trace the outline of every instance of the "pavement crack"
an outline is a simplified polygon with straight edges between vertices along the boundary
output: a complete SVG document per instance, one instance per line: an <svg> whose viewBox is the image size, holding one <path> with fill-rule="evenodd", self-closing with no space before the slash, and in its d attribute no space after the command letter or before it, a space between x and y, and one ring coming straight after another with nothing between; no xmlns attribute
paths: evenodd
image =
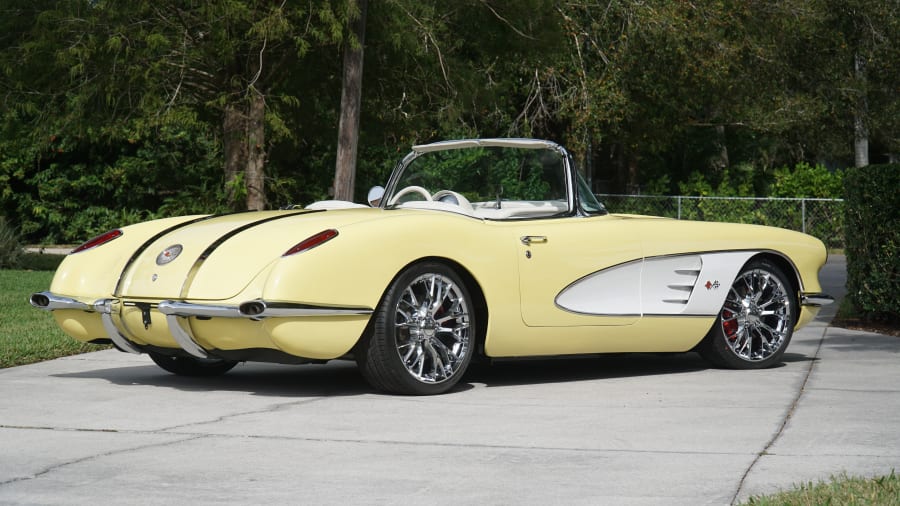
<svg viewBox="0 0 900 506"><path fill-rule="evenodd" d="M118 433L123 431L116 429L79 428L63 427L41 426L34 426L14 425L0 424L0 429L29 430L65 431L82 432Z"/></svg>
<svg viewBox="0 0 900 506"><path fill-rule="evenodd" d="M326 399L321 397L319 398L307 399L282 403L276 403L264 408L234 413L229 413L215 418L183 424L160 428L158 432L165 433L169 432L177 434L179 430L197 426L220 422L237 417L255 414L269 413L273 413L289 407L298 406L319 402Z"/></svg>
<svg viewBox="0 0 900 506"><path fill-rule="evenodd" d="M51 465L39 471L27 476L20 476L0 481L0 487L19 482L34 480L60 469L70 466L98 459L132 452L152 448L159 448L182 443L206 437L205 435L193 435L195 436L179 438L178 440L134 446L72 459L66 461ZM107 431L97 431L100 432L109 432Z"/></svg>
<svg viewBox="0 0 900 506"><path fill-rule="evenodd" d="M804 376L802 383L784 416L778 429L761 451L757 453L754 459L747 468L743 474L739 482L736 490L730 502L732 506L736 504L739 496L743 489L746 480L754 468L763 456L770 455L770 450L781 437L794 414L805 392L808 383L816 364L827 333L830 327L825 327L820 337L815 351Z"/></svg>

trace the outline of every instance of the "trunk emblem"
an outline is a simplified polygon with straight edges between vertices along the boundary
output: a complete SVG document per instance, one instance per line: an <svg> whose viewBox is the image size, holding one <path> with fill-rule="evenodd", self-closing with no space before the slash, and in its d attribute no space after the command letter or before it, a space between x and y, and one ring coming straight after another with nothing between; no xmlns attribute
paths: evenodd
<svg viewBox="0 0 900 506"><path fill-rule="evenodd" d="M182 245L177 244L168 247L159 254L156 259L156 264L161 266L169 263L179 256L183 249Z"/></svg>

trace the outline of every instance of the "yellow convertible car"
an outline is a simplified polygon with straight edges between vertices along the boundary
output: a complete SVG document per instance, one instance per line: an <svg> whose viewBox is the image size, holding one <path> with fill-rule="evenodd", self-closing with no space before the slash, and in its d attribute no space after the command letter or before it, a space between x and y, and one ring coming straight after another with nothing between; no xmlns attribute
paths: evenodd
<svg viewBox="0 0 900 506"><path fill-rule="evenodd" d="M328 200L299 209L160 219L107 232L74 249L59 266L49 291L32 294L32 305L50 311L63 331L80 341L110 343L124 352L145 353L164 370L183 375L221 375L242 360L298 364L352 358L372 387L391 393L434 394L453 388L474 358L495 359L631 352L698 352L715 366L742 369L769 367L779 362L796 328L810 321L831 298L821 292L817 275L827 256L821 241L797 232L760 226L686 221L608 213L580 177L567 150L553 142L527 139L474 139L418 145L396 167L386 186L370 190L370 205Z"/></svg>

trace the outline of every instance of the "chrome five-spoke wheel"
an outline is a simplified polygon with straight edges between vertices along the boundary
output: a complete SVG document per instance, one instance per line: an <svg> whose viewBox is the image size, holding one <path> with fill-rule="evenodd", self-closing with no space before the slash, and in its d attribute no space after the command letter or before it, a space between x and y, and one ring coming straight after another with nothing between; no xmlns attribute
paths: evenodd
<svg viewBox="0 0 900 506"><path fill-rule="evenodd" d="M744 267L731 286L713 328L700 347L701 355L717 365L742 369L767 367L778 361L789 343L796 321L796 303L789 280L778 267L765 260L754 260Z"/></svg>
<svg viewBox="0 0 900 506"><path fill-rule="evenodd" d="M399 275L387 292L376 314L370 333L356 349L357 361L363 374L372 385L383 391L408 394L433 394L447 391L458 382L470 362L475 341L475 316L471 299L463 281L450 267L439 263L428 262L413 266Z"/></svg>

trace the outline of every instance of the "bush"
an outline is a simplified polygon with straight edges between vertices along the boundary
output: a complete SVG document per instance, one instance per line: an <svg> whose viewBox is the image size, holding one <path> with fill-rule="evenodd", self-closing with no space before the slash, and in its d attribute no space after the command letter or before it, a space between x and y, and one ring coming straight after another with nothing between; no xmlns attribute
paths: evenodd
<svg viewBox="0 0 900 506"><path fill-rule="evenodd" d="M162 216L181 214L185 212L215 212L222 209L217 203L226 200L224 191L209 191L223 187L222 157L217 140L213 134L193 125L187 124L181 126L167 125L146 133L146 137L98 139L86 138L71 134L50 136L45 143L27 143L19 139L0 141L0 214L13 218L22 237L32 243L77 243L113 228Z"/></svg>
<svg viewBox="0 0 900 506"><path fill-rule="evenodd" d="M821 165L812 166L802 162L795 165L793 169L785 167L775 170L773 183L770 189L770 196L775 197L798 198L842 198L844 185L843 180L844 172L840 170L832 171Z"/></svg>
<svg viewBox="0 0 900 506"><path fill-rule="evenodd" d="M900 164L874 165L854 170L848 170L845 179L845 249L848 266L848 277L847 282L848 296L855 307L866 318L876 321L900 322L900 230L900 194L897 190L900 186Z"/></svg>
<svg viewBox="0 0 900 506"><path fill-rule="evenodd" d="M22 253L22 243L18 232L15 227L8 223L4 217L0 216L0 268L8 269L17 267Z"/></svg>
<svg viewBox="0 0 900 506"><path fill-rule="evenodd" d="M22 270L39 271L55 271L65 257L65 255L27 252L23 254L18 263L18 268Z"/></svg>

